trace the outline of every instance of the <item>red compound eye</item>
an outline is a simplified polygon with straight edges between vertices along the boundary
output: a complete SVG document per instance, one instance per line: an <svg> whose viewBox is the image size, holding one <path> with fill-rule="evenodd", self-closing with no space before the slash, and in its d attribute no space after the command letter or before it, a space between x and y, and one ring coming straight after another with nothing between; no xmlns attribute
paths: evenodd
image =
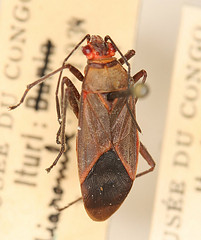
<svg viewBox="0 0 201 240"><path fill-rule="evenodd" d="M108 42L107 44L109 49L109 51L108 51L110 56L114 56L116 51L116 50L112 44L113 43Z"/></svg>
<svg viewBox="0 0 201 240"><path fill-rule="evenodd" d="M88 45L87 45L83 47L82 50L83 54L87 56L91 54L92 52L92 48Z"/></svg>

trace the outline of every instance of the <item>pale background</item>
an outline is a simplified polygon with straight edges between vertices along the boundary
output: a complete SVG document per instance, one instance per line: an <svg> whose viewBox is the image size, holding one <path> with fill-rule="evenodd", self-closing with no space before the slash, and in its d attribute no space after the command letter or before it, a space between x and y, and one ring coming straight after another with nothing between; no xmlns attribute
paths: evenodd
<svg viewBox="0 0 201 240"><path fill-rule="evenodd" d="M148 77L147 82L150 88L150 93L147 98L138 102L137 111L137 118L143 133L141 139L144 144L152 155L156 162L156 171L136 180L132 190L125 202L115 215L111 219L109 223L108 234L107 240L147 240L149 235L157 176L160 159L160 154L165 124L170 84L174 58L174 54L179 26L181 8L184 1L180 0L145 0L141 2L137 34L137 42L133 42L136 52L135 60L133 61L132 72L136 72L143 68L148 72ZM147 164L142 160L139 165L139 169L147 168ZM190 3L196 2L201 3L201 1L195 1L191 0ZM113 13L111 8L111 18Z"/></svg>

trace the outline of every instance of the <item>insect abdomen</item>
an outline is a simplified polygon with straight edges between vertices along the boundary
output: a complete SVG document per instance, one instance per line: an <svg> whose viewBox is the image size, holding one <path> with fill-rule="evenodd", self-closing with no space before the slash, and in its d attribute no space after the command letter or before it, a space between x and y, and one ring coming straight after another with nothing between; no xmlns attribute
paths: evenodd
<svg viewBox="0 0 201 240"><path fill-rule="evenodd" d="M120 206L126 197L130 190L132 186L133 181L129 176L117 154L114 150L108 150L110 151L103 153L90 171L85 180L81 186L84 204L87 212L92 219L97 221L101 221L105 220L111 216Z"/></svg>

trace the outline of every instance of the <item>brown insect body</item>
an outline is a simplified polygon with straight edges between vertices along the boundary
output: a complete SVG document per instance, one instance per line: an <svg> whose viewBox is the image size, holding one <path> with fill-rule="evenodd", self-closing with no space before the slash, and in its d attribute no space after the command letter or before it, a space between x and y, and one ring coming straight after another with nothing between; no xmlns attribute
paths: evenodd
<svg viewBox="0 0 201 240"><path fill-rule="evenodd" d="M135 105L137 101L137 97L132 95L132 86L142 78L142 84L145 83L147 75L145 70L141 70L132 77L130 75L130 65L128 61L135 53L134 49L129 51L123 55L111 38L107 35L104 40L100 36L87 34L75 47L64 60L62 66L54 71L43 77L28 85L19 103L9 108L14 109L22 103L30 89L56 73L60 72L56 90L56 104L59 127L56 138L56 142L62 146L55 160L50 167L46 169L48 172L55 166L62 155L65 151L66 137L65 139L66 111L69 102L75 114L78 118L78 124L77 149L79 173L83 203L88 214L94 221L102 221L107 219L118 209L125 199L129 192L136 177L141 176L154 170L155 163L148 151L139 140L137 131L141 131L136 121L135 112ZM87 38L87 45L81 49L88 59L88 63L85 69L84 77L79 70L70 64L66 63L69 58L73 53ZM83 82L82 87L81 96L71 80L67 76L62 77L62 73L64 69L68 69L77 79ZM151 168L140 173L136 174L139 152ZM118 60L114 57L115 51L118 51L121 56ZM80 198L60 210L64 209L81 199ZM124 70L123 63L127 64L128 70ZM61 89L61 100L59 100L59 89Z"/></svg>
<svg viewBox="0 0 201 240"><path fill-rule="evenodd" d="M82 194L85 207L89 215L93 220L100 221L107 219L119 208L129 192L135 179L138 155L139 149L139 145L137 129L133 127L132 118L126 106L126 98L117 98L112 101L107 101L107 93L110 92L128 89L128 79L126 70L122 66L114 57L96 60L89 60L86 68L81 97L79 119L79 128L77 141L78 163ZM135 117L135 106L134 99L130 97L129 102L130 107Z"/></svg>

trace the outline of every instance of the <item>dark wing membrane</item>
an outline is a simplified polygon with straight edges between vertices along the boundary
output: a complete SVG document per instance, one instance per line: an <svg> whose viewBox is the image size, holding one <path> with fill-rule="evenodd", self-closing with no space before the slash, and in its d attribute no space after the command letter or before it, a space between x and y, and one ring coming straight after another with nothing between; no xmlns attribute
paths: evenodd
<svg viewBox="0 0 201 240"><path fill-rule="evenodd" d="M111 115L111 131L114 146L116 151L124 165L129 175L133 179L135 178L136 172L136 168L138 160L139 145L138 132L134 123L133 122L131 115L126 105L126 99L122 100L122 99L117 100L119 101L123 101L124 103L123 108L119 108L120 104L117 102L113 110L114 114ZM129 104L130 110L132 111L134 118L135 116L135 107L134 98L130 97L129 100Z"/></svg>
<svg viewBox="0 0 201 240"><path fill-rule="evenodd" d="M94 165L87 176L85 180L81 186L84 204L87 211L89 215L93 220L100 221L105 220L111 216L120 206L126 197L132 186L133 182L127 173L122 163L115 152L113 150L109 150L102 155Z"/></svg>

